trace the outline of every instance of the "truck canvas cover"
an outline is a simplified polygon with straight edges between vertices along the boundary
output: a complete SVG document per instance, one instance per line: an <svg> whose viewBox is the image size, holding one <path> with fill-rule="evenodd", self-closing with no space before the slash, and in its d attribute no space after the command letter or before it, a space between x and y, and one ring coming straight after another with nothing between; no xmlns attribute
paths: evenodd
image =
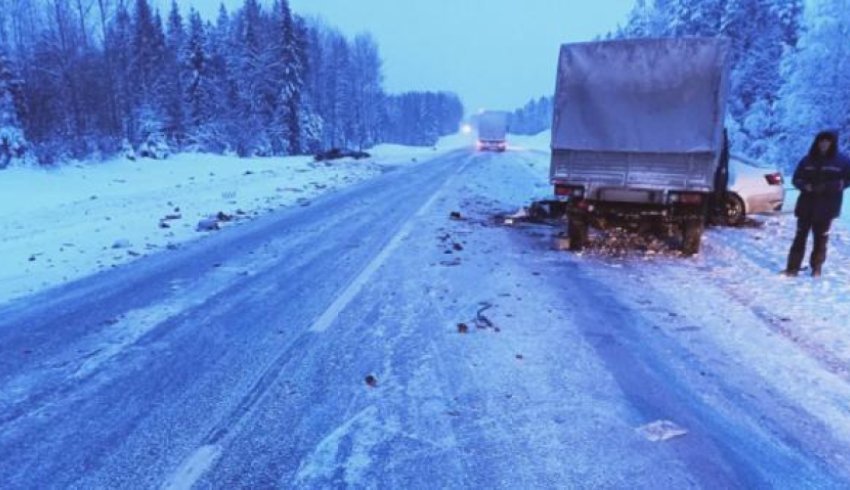
<svg viewBox="0 0 850 490"><path fill-rule="evenodd" d="M506 137L508 113L500 111L487 111L480 114L478 121L478 129L479 139L483 141L504 141Z"/></svg>
<svg viewBox="0 0 850 490"><path fill-rule="evenodd" d="M728 46L726 40L705 38L683 38L679 39L644 39L571 44L562 45L559 61L552 134L552 179L586 182L592 188L609 187L711 190L722 144L728 81Z"/></svg>

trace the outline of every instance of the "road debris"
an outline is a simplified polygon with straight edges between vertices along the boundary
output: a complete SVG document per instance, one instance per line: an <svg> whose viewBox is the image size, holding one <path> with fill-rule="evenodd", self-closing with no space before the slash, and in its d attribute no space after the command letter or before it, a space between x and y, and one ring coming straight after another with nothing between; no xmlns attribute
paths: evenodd
<svg viewBox="0 0 850 490"><path fill-rule="evenodd" d="M637 432L651 442L663 442L678 437L686 435L689 431L668 420L658 420L637 428Z"/></svg>

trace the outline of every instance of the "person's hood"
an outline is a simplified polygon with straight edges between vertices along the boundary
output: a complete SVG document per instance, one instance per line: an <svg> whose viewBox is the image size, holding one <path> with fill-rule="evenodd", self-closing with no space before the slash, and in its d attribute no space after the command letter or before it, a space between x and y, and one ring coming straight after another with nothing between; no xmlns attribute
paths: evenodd
<svg viewBox="0 0 850 490"><path fill-rule="evenodd" d="M837 131L828 130L819 132L815 138L810 148L809 153L809 157L820 157L820 153L818 149L818 142L823 139L827 139L831 141L831 149L826 153L826 158L834 158L838 153L839 140Z"/></svg>

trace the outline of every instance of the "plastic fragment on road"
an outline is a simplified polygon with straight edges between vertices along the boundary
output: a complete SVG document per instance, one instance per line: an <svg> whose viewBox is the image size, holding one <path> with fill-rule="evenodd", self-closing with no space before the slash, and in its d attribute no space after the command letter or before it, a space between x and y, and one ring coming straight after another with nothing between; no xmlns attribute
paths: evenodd
<svg viewBox="0 0 850 490"><path fill-rule="evenodd" d="M689 431L668 420L658 420L637 428L637 432L651 442L663 442L678 437L686 435Z"/></svg>

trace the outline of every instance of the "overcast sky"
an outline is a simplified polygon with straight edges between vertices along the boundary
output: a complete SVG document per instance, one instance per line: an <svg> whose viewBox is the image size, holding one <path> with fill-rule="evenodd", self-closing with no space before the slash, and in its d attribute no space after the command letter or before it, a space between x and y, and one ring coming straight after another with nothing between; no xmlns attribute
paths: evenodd
<svg viewBox="0 0 850 490"><path fill-rule="evenodd" d="M564 42L590 40L613 29L624 20L635 0L290 0L293 10L303 16L320 16L349 35L369 30L378 41L384 61L385 87L391 93L413 90L446 90L458 92L470 113L482 108L512 109L522 105L530 98L550 94L554 91L555 69L559 45ZM221 0L177 0L186 11L191 4L205 15L214 16ZM243 4L243 0L223 0L230 11Z"/></svg>

